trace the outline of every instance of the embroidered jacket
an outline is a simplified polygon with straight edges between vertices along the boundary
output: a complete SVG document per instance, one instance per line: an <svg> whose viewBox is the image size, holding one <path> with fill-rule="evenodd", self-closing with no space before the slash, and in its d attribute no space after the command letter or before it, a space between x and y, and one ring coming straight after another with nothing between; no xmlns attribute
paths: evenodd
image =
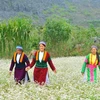
<svg viewBox="0 0 100 100"><path fill-rule="evenodd" d="M30 65L30 63L27 56L26 56L24 52L23 51L20 57L19 63L18 64L16 60L17 54L16 52L15 52L12 59L10 67L10 71L12 71L15 64L15 68L18 69L24 68Z"/></svg>
<svg viewBox="0 0 100 100"><path fill-rule="evenodd" d="M97 56L90 53L90 54L87 55L85 60L83 64L81 72L84 73L86 68L89 64L95 67L96 68L98 64L99 70L100 68L100 61L98 61Z"/></svg>
<svg viewBox="0 0 100 100"><path fill-rule="evenodd" d="M44 51L44 53L41 63L39 60L39 52L41 51L37 50L39 51L36 51L33 57L33 59L30 65L31 69L34 65L35 63L36 65L36 67L41 68L47 68L47 61L48 63L53 71L54 69L55 71L55 68L53 64L50 56L48 52L46 51Z"/></svg>

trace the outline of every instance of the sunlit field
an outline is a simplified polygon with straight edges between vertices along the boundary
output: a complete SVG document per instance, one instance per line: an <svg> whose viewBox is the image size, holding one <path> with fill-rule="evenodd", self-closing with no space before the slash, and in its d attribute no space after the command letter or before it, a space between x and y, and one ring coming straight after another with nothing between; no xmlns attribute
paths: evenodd
<svg viewBox="0 0 100 100"><path fill-rule="evenodd" d="M9 77L9 72L10 60L6 60L2 59L0 61L0 100L100 100L100 81L99 81L96 83L91 83L83 82L83 77L81 74L81 67L84 60L84 57L63 57L61 58L54 58L52 59L57 69L57 73L56 74L52 72L50 68L49 67L50 84L47 86L39 86L34 84L32 80L33 72L33 68L29 71L29 75L31 80L31 82L23 85L15 85L15 83L13 79L13 72L11 77L10 75ZM98 80L100 80L100 73L98 69Z"/></svg>

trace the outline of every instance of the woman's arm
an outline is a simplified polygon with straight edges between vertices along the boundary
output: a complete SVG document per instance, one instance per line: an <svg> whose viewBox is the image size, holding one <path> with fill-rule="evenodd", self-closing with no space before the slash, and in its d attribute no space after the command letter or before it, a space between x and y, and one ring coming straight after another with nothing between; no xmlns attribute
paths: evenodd
<svg viewBox="0 0 100 100"><path fill-rule="evenodd" d="M33 57L31 64L29 65L31 69L34 65L35 65L36 61Z"/></svg>
<svg viewBox="0 0 100 100"><path fill-rule="evenodd" d="M48 52L48 63L51 69L56 73L56 69L53 63L49 54Z"/></svg>
<svg viewBox="0 0 100 100"><path fill-rule="evenodd" d="M9 74L11 75L13 69L15 64L13 59L12 58L11 64L9 70Z"/></svg>
<svg viewBox="0 0 100 100"><path fill-rule="evenodd" d="M89 59L89 55L87 55L83 64L81 71L82 74L84 74L87 64Z"/></svg>
<svg viewBox="0 0 100 100"><path fill-rule="evenodd" d="M36 61L36 51L33 57L32 61L28 67L27 66L25 70L27 71L35 65Z"/></svg>
<svg viewBox="0 0 100 100"><path fill-rule="evenodd" d="M28 58L25 54L24 57L24 58L26 65L27 63L26 67L30 65L30 63Z"/></svg>
<svg viewBox="0 0 100 100"><path fill-rule="evenodd" d="M31 69L34 65L36 61L33 57L31 64L27 67L25 69L26 71L30 70L30 67Z"/></svg>

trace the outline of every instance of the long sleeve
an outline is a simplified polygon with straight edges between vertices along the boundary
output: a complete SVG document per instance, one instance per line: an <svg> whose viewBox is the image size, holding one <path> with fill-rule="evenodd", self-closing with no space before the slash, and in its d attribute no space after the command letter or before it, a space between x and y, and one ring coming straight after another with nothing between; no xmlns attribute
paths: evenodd
<svg viewBox="0 0 100 100"><path fill-rule="evenodd" d="M53 63L52 64L52 60L48 61L50 68L54 71L56 69Z"/></svg>
<svg viewBox="0 0 100 100"><path fill-rule="evenodd" d="M32 62L31 62L29 66L30 66L31 69L35 64L36 62L36 55L37 51L36 51L33 56Z"/></svg>
<svg viewBox="0 0 100 100"><path fill-rule="evenodd" d="M30 64L29 59L27 62L26 60L27 66L31 65Z"/></svg>
<svg viewBox="0 0 100 100"><path fill-rule="evenodd" d="M99 58L99 64L98 65L100 71L100 56Z"/></svg>
<svg viewBox="0 0 100 100"><path fill-rule="evenodd" d="M53 63L49 54L48 52L48 63L50 67L53 71L56 69Z"/></svg>
<svg viewBox="0 0 100 100"><path fill-rule="evenodd" d="M100 69L100 65L98 65L99 71Z"/></svg>
<svg viewBox="0 0 100 100"><path fill-rule="evenodd" d="M84 73L86 68L86 62L84 62L81 70L81 73Z"/></svg>
<svg viewBox="0 0 100 100"><path fill-rule="evenodd" d="M87 64L89 59L89 55L87 55L83 64L81 71L81 73L84 73L86 69Z"/></svg>
<svg viewBox="0 0 100 100"><path fill-rule="evenodd" d="M15 63L14 64L13 58L11 62L10 69L8 70L12 71L14 67Z"/></svg>
<svg viewBox="0 0 100 100"><path fill-rule="evenodd" d="M26 67L30 65L30 63L28 58L25 54L24 58L26 63Z"/></svg>
<svg viewBox="0 0 100 100"><path fill-rule="evenodd" d="M35 65L36 61L33 57L31 64L30 63L30 68L31 68Z"/></svg>

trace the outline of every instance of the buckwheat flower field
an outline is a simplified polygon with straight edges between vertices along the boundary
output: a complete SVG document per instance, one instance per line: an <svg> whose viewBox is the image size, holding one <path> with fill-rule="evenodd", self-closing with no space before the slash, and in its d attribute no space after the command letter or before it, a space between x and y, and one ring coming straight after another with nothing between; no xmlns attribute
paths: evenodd
<svg viewBox="0 0 100 100"><path fill-rule="evenodd" d="M15 83L13 79L13 72L11 76L9 76L9 70L10 60L6 60L2 59L0 61L0 100L100 100L100 73L98 69L98 82L96 83L91 83L83 82L83 77L81 74L81 67L83 63L85 57L64 57L60 58L53 58L53 61L57 69L57 73L56 74L52 72L50 68L49 67L50 84L47 86L38 86L34 84L33 85L32 77L33 71L33 67L29 72L29 73L31 80L32 81L26 84L20 85L15 85Z"/></svg>

